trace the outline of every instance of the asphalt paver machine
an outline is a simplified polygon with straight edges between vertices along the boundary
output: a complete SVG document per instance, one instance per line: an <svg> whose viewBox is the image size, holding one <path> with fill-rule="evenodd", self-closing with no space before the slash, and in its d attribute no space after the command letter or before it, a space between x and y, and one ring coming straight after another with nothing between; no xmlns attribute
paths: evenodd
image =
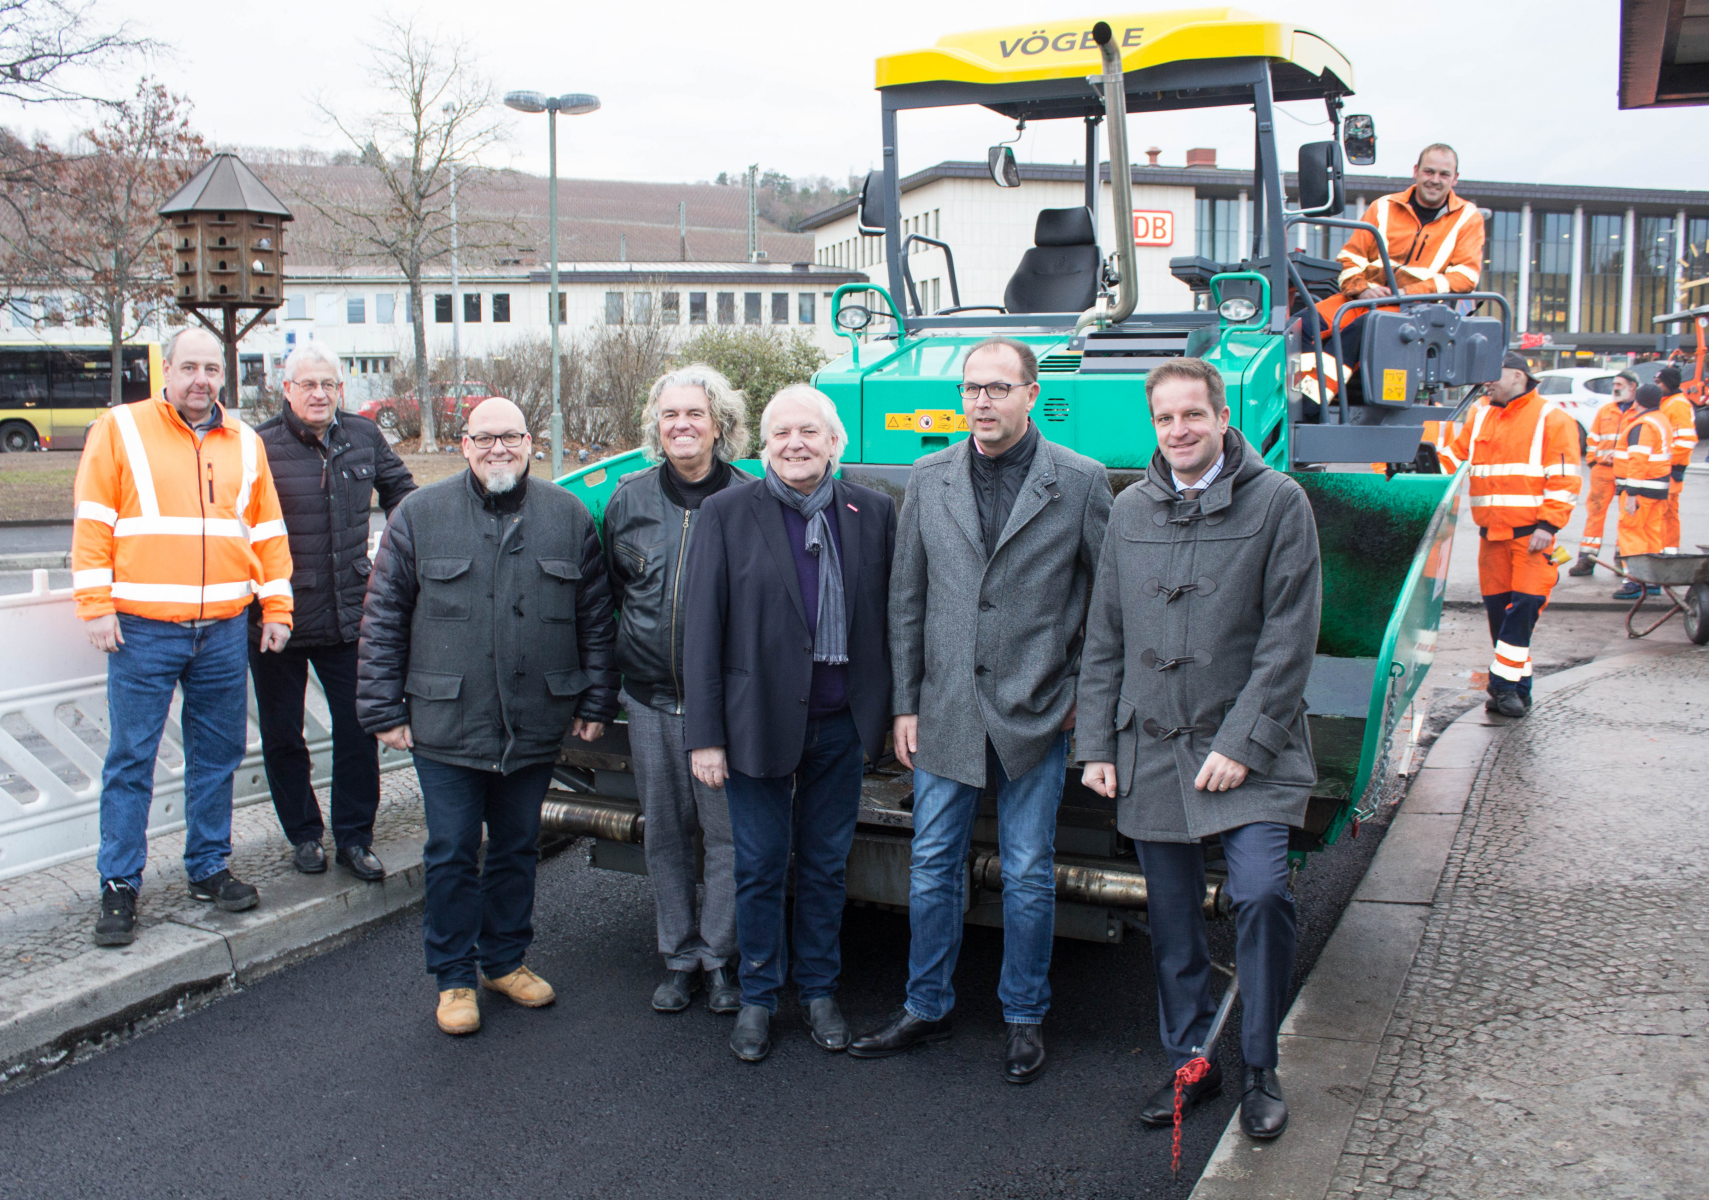
<svg viewBox="0 0 1709 1200"><path fill-rule="evenodd" d="M956 394L967 349L995 332L1025 340L1038 354L1043 390L1033 414L1045 437L1103 461L1118 492L1144 471L1156 448L1145 399L1146 371L1172 356L1200 356L1223 371L1234 424L1272 467L1289 472L1308 490L1323 552L1323 622L1307 699L1319 783L1291 847L1298 859L1334 842L1372 810L1410 703L1431 663L1463 478L1414 469L1424 423L1453 415L1430 398L1497 377L1509 326L1505 299L1492 293L1362 302L1361 397L1318 405L1300 388L1303 377L1337 362L1335 338L1325 341L1310 301L1336 291L1340 264L1294 251L1299 223L1373 229L1343 218L1342 161L1372 162L1375 137L1370 117L1341 116L1354 79L1348 60L1316 33L1217 7L1030 25L947 36L933 47L878 60L883 167L868 176L859 207L862 232L884 238L883 278L838 289L831 312L850 349L813 378L836 403L850 440L840 468L846 477L900 497L915 459L967 435ZM1254 113L1253 238L1238 263L1176 257L1169 272L1209 296L1205 308L1138 312L1134 239L1123 235L1108 256L1081 235L1040 266L1032 247L1016 245L1017 272L1003 297L962 297L951 265L951 307L928 312L910 272L909 251L926 236L904 231L897 154L902 113L978 105L1017 121L1077 121L1108 139L1108 168L1086 155L1086 206L1095 212L1107 168L1114 229L1133 230L1127 134L1129 114L1234 106ZM1146 887L1131 845L1116 829L1114 805L1084 788L1071 768L1057 825L1057 934L1110 944L1142 923ZM597 865L643 872L644 825L630 773L626 727L619 721L600 744L566 743L546 827L593 836ZM911 778L890 756L869 767L847 884L851 903L905 908L908 902ZM1002 924L994 796L987 796L969 859L968 923ZM1300 147L1297 197L1287 195L1276 143L1277 104L1313 100L1327 109L1331 139ZM646 464L636 452L585 468L558 481L598 512L622 475ZM1019 183L1010 150L1000 145L988 153L993 188ZM1227 911L1213 856L1206 910ZM1090 222L1059 209L1056 227L1085 230Z"/></svg>

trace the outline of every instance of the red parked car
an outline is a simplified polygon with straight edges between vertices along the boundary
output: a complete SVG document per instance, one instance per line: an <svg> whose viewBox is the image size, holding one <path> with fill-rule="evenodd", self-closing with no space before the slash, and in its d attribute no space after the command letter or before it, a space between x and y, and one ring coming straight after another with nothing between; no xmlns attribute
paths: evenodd
<svg viewBox="0 0 1709 1200"><path fill-rule="evenodd" d="M470 410L482 401L496 395L488 383L470 380L460 384L435 384L435 402L436 432L442 435L459 433ZM359 413L373 420L386 430L410 434L419 430L419 407L416 392L412 390L402 396L374 399L360 406Z"/></svg>

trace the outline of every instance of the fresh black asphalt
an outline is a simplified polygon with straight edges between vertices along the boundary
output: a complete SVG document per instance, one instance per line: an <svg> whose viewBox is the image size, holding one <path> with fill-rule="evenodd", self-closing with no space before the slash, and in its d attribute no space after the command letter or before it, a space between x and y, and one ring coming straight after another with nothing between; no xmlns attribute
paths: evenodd
<svg viewBox="0 0 1709 1200"><path fill-rule="evenodd" d="M592 869L578 846L542 864L531 965L557 987L557 1005L530 1012L483 992L484 1029L472 1038L449 1039L433 1026L434 985L422 972L419 915L414 913L70 1067L0 1094L0 1197L516 1197L1015 1197L1186 1197L1235 1108L1234 1087L1186 1120L1181 1177L1169 1175L1170 1134L1140 1127L1133 1113L1164 1076L1148 947L1137 934L1115 948L1059 939L1052 972L1054 1003L1045 1031L1051 1066L1032 1086L1009 1086L998 1075L1004 1026L995 996L1002 932L969 928L956 981L960 998L954 1039L892 1060L862 1061L824 1053L809 1041L792 1000L776 1016L772 1057L756 1067L737 1062L726 1048L731 1022L696 1007L677 1017L655 1015L647 1003L660 973L646 879ZM906 917L856 908L845 919L842 1005L858 1033L880 1022L899 1001L906 975ZM1363 836L1315 856L1295 885L1302 912L1298 987L1373 854L1382 830L1367 825ZM1238 1079L1236 1030L1221 1043L1224 1071ZM1229 958L1232 926L1219 923L1213 948Z"/></svg>

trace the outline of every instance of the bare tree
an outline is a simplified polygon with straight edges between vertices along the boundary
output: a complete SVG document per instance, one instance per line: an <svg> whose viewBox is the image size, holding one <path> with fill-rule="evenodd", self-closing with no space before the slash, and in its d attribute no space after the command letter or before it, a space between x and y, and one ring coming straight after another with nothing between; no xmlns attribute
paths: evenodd
<svg viewBox="0 0 1709 1200"><path fill-rule="evenodd" d="M122 402L123 344L154 318L157 308L171 298L170 256L158 237L165 226L157 211L198 169L207 153L202 138L189 126L189 101L145 77L131 100L115 102L97 128L84 132L71 152L40 142L30 146L10 138L0 140L0 206L8 220L0 221L0 240L9 274L21 275L71 297L78 308L102 321L110 338L112 403Z"/></svg>
<svg viewBox="0 0 1709 1200"><path fill-rule="evenodd" d="M94 23L95 0L77 3L66 0L0 0L0 96L23 104L95 99L65 81L68 69L105 66L130 53L154 49L155 42L135 36L126 24L111 26Z"/></svg>
<svg viewBox="0 0 1709 1200"><path fill-rule="evenodd" d="M310 194L303 199L327 220L353 256L385 261L396 266L407 282L414 339L415 383L422 416L421 451L438 450L430 385L423 284L424 269L449 251L452 226L452 169L477 165L482 153L503 139L503 131L493 110L491 84L478 73L465 43L438 32L422 32L412 21L385 18L380 41L369 46L373 57L372 76L385 97L380 108L362 119L340 115L323 100L320 109L359 154L361 164L373 170L383 185L382 202ZM465 249L479 249L480 221L465 218L461 225Z"/></svg>

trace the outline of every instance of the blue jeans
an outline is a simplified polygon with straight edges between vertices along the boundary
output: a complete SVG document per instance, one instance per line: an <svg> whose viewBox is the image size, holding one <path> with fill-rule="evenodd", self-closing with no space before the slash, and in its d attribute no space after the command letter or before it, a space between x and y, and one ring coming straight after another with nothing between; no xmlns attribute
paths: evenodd
<svg viewBox="0 0 1709 1200"><path fill-rule="evenodd" d="M793 849L795 874L793 975L802 1004L835 993L840 972L840 934L846 895L846 867L858 815L864 756L856 724L846 709L829 717L809 721L801 760L791 777L757 778L730 771L726 781L735 859L737 937L742 1003L774 1011L789 968L786 886Z"/></svg>
<svg viewBox="0 0 1709 1200"><path fill-rule="evenodd" d="M181 714L185 771L183 810L186 826L184 865L191 881L201 881L223 870L230 854L233 777L247 746L247 643L245 618L238 616L199 628L119 613L123 644L108 657L107 691L110 733L102 775L97 868L101 880L119 879L139 890L147 853L147 831L153 799L156 757L176 686L182 685L184 696Z"/></svg>
<svg viewBox="0 0 1709 1200"><path fill-rule="evenodd" d="M1048 975L1054 934L1054 831L1065 779L1068 737L1063 733L1038 765L1016 780L1009 780L987 742L988 773L998 786L998 835L1003 884L1004 953L998 991L1007 1023L1041 1024L1050 1004ZM914 833L911 857L909 980L905 1008L920 1020L935 1021L946 1017L956 1004L952 980L961 944L970 841L982 789L914 769Z"/></svg>
<svg viewBox="0 0 1709 1200"><path fill-rule="evenodd" d="M1287 1001L1295 953L1297 909L1288 886L1287 825L1264 821L1224 831L1220 836L1228 870L1228 888L1236 924L1236 964L1242 1003L1241 1049L1247 1065L1274 1068L1277 1064L1277 1036ZM1173 1069L1183 1066L1208 1033L1216 1007L1210 988L1211 970L1202 904L1205 887L1204 853L1200 843L1137 842L1148 891L1148 920L1159 999L1161 1035Z"/></svg>
<svg viewBox="0 0 1709 1200"><path fill-rule="evenodd" d="M531 941L541 807L552 777L553 763L541 763L506 774L437 762L416 753L415 762L429 835L423 851L425 895L423 933L427 973L437 976L439 990L477 986L477 970L493 980L518 968ZM483 823L488 837L484 865L477 862Z"/></svg>

